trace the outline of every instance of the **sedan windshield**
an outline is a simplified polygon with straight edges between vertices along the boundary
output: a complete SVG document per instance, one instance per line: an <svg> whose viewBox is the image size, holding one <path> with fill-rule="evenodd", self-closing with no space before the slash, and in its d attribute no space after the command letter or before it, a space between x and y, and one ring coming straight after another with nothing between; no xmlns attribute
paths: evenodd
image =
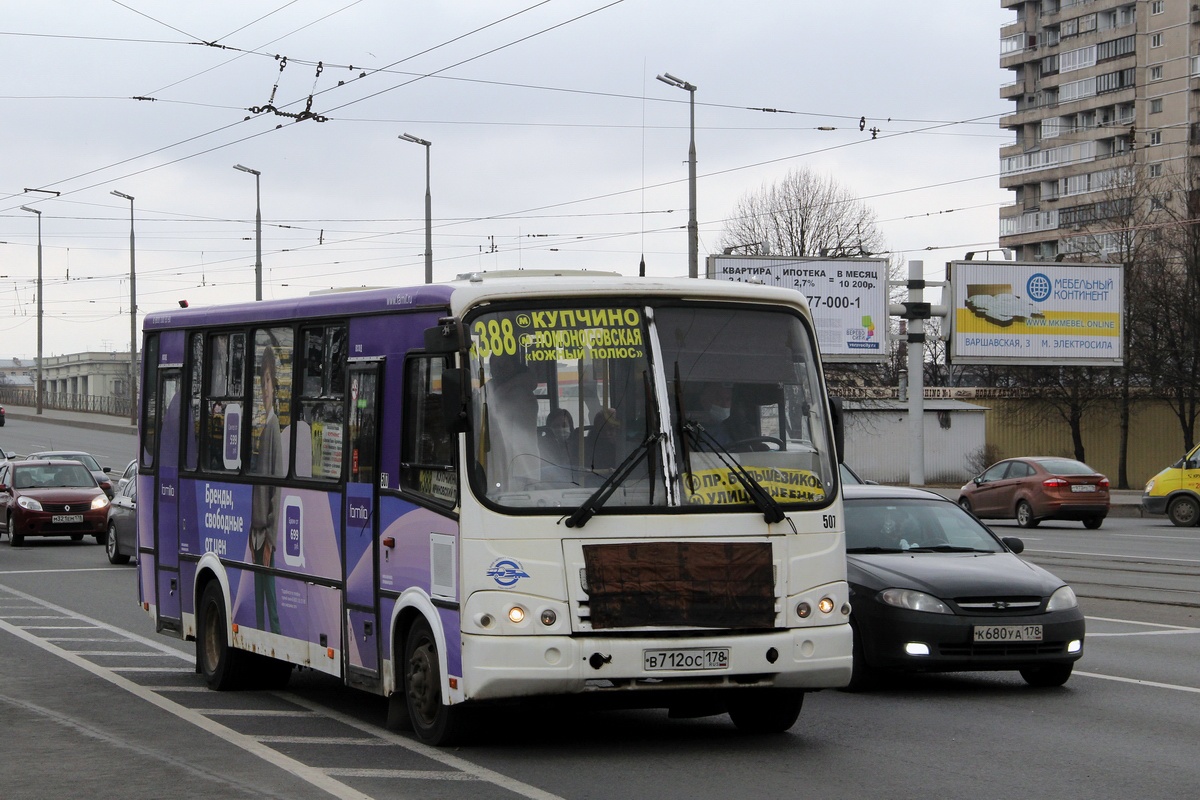
<svg viewBox="0 0 1200 800"><path fill-rule="evenodd" d="M831 493L836 471L812 336L798 315L773 306L653 305L613 303L601 306L560 305L490 311L470 319L474 476L476 491L498 506L559 512L586 504L595 511L621 506L743 507L751 510L777 503L784 507L823 504Z"/></svg>
<svg viewBox="0 0 1200 800"><path fill-rule="evenodd" d="M14 486L19 489L60 488L96 488L96 482L86 467L76 464L69 465L56 465L18 466L14 474Z"/></svg>
<svg viewBox="0 0 1200 800"><path fill-rule="evenodd" d="M905 499L881 497L847 500L845 505L847 553L915 552L1004 552L1003 546L984 526L954 503L935 500Z"/></svg>

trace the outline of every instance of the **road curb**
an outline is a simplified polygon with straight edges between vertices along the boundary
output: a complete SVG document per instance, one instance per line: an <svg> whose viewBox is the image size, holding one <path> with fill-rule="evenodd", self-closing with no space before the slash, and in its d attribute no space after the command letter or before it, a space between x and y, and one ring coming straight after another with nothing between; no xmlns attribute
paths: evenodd
<svg viewBox="0 0 1200 800"><path fill-rule="evenodd" d="M38 415L32 412L16 411L9 409L6 414L7 420L18 420L39 422L77 428L85 428L110 432L137 435L137 428L129 423L120 423L87 419L59 417L53 414Z"/></svg>

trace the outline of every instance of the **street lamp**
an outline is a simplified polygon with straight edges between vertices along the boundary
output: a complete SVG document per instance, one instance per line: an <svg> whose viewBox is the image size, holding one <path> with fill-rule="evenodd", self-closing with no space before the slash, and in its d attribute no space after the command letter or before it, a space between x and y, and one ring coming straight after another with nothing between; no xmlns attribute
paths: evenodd
<svg viewBox="0 0 1200 800"><path fill-rule="evenodd" d="M431 221L430 163L430 154L431 142L406 133L397 138L424 146L426 150L426 174L425 215L425 250L424 254L425 264L425 283L430 285L433 281L432 254Z"/></svg>
<svg viewBox="0 0 1200 800"><path fill-rule="evenodd" d="M129 387L130 391L130 424L136 426L138 422L137 405L137 393L136 389L138 373L137 354L136 301L135 239L133 197L115 190L110 194L130 201L130 377Z"/></svg>
<svg viewBox="0 0 1200 800"><path fill-rule="evenodd" d="M43 333L42 267L43 263L42 254L41 218L42 211L24 206L20 206L21 210L37 215L38 242L37 249L37 342L36 387L35 391L36 401L36 414L41 415L43 411L43 378L42 371Z"/></svg>
<svg viewBox="0 0 1200 800"><path fill-rule="evenodd" d="M255 267L256 289L256 301L262 301L262 231L261 214L260 171L239 165L234 165L234 169L254 175L256 180L256 258Z"/></svg>
<svg viewBox="0 0 1200 800"><path fill-rule="evenodd" d="M696 170L695 124L694 102L697 86L667 73L655 77L660 81L669 85L689 92L690 122L689 168L689 219L688 226L689 248L689 278L698 278L698 236Z"/></svg>

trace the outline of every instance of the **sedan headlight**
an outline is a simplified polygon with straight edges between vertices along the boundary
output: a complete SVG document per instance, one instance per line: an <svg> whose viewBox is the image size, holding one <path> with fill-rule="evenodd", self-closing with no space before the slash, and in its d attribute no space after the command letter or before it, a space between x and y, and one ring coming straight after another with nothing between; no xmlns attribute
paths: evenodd
<svg viewBox="0 0 1200 800"><path fill-rule="evenodd" d="M31 497L21 496L17 500L17 504L22 508L33 511L42 511L43 508L39 501Z"/></svg>
<svg viewBox="0 0 1200 800"><path fill-rule="evenodd" d="M913 590L892 588L879 593L878 598L884 603L888 605L909 610L932 613L949 614L955 613L946 604L937 598L925 593Z"/></svg>
<svg viewBox="0 0 1200 800"><path fill-rule="evenodd" d="M1071 609L1078 606L1077 598L1070 586L1064 585L1053 593L1047 605L1047 611L1055 611Z"/></svg>
<svg viewBox="0 0 1200 800"><path fill-rule="evenodd" d="M94 510L103 509L109 505L109 501L106 495L102 493L94 498L91 504L91 509Z"/></svg>

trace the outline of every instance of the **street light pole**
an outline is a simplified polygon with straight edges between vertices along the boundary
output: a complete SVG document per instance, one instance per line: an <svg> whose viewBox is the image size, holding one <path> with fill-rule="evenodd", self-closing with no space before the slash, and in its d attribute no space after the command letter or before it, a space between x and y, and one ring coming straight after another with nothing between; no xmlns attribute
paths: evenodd
<svg viewBox="0 0 1200 800"><path fill-rule="evenodd" d="M256 258L255 267L256 289L256 301L262 301L262 225L261 214L260 171L239 165L234 165L234 169L254 175L256 180Z"/></svg>
<svg viewBox="0 0 1200 800"><path fill-rule="evenodd" d="M41 211L21 205L21 210L37 215L38 242L37 247L37 342L36 387L35 391L36 401L36 414L41 415L43 411L43 367L42 363L43 343L43 324L42 271L43 261L42 256Z"/></svg>
<svg viewBox="0 0 1200 800"><path fill-rule="evenodd" d="M138 424L137 401L137 392L138 364L137 360L136 293L135 246L134 211L134 197L115 190L110 194L130 201L130 366L130 379L129 383L130 395L130 423L135 426Z"/></svg>
<svg viewBox="0 0 1200 800"><path fill-rule="evenodd" d="M689 278L698 278L698 236L696 167L695 124L695 107L694 103L696 86L668 73L656 76L659 81L689 92L690 125L689 166L689 219L688 226L689 260Z"/></svg>
<svg viewBox="0 0 1200 800"><path fill-rule="evenodd" d="M406 133L397 138L424 146L426 150L426 183L425 206L425 250L424 254L425 266L425 283L430 285L433 281L432 253L431 218L430 160L431 142Z"/></svg>

